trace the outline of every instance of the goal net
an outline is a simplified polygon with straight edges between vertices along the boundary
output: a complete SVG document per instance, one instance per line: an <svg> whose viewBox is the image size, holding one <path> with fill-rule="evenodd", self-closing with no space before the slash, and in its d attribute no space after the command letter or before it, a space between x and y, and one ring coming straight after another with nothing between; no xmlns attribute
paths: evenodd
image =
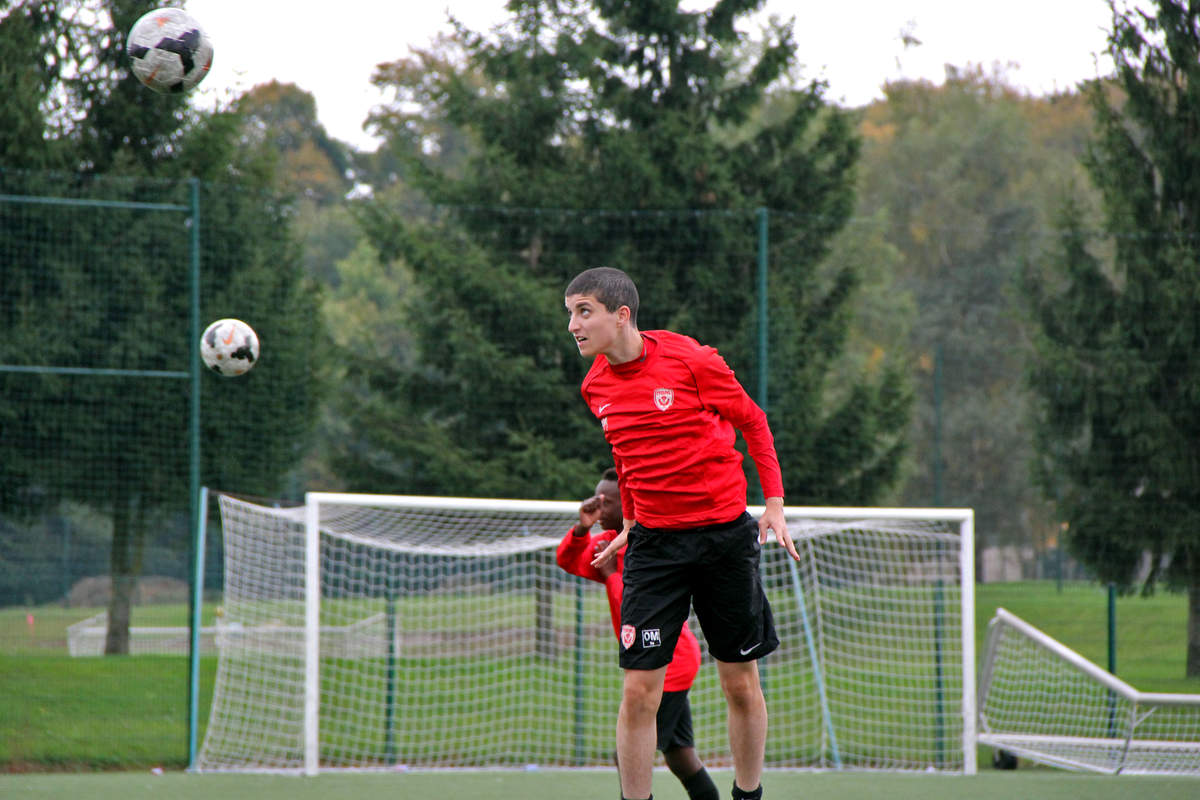
<svg viewBox="0 0 1200 800"><path fill-rule="evenodd" d="M990 623L980 674L979 701L979 742L1044 764L1075 770L1117 774L1200 775L1200 695L1142 693L1001 607Z"/></svg>
<svg viewBox="0 0 1200 800"><path fill-rule="evenodd" d="M219 659L210 715L193 770L304 772L347 769L611 767L621 674L603 586L567 574L555 564L555 547L578 518L578 503L324 494L313 493L301 508L279 509L221 496L226 581L217 634ZM972 514L966 510L787 508L788 525L803 559L797 564L772 542L763 549L762 571L782 645L759 663L770 719L767 767L975 772ZM708 653L690 695L698 754L709 766L729 766L725 703Z"/></svg>

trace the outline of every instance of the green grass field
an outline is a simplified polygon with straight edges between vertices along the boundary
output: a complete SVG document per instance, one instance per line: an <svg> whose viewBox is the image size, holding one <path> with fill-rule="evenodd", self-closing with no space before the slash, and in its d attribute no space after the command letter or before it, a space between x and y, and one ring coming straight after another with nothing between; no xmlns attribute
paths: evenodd
<svg viewBox="0 0 1200 800"><path fill-rule="evenodd" d="M573 800L610 800L618 796L615 773L594 771L550 771L538 773L494 772L325 775L316 778L252 775L122 774L0 776L0 797L28 800L147 800L165 798L176 800L358 800L367 797L412 800L427 798L505 800L533 798L569 798ZM1180 778L1088 776L1037 770L1022 770L1006 773L989 772L970 777L871 773L837 774L776 771L764 777L765 795L773 800L800 798L854 800L1123 800L1137 796L1158 800L1193 800L1200 789L1200 780ZM654 778L655 800L686 800L686 795L670 774L659 769ZM732 773L716 770L713 777L726 797Z"/></svg>
<svg viewBox="0 0 1200 800"><path fill-rule="evenodd" d="M183 775L187 757L187 658L162 656L72 658L65 654L66 626L92 615L93 610L44 607L0 610L0 691L5 699L0 714L0 772L19 773L0 776L0 797L151 797L284 797L296 800L319 796L323 800L378 790L394 797L526 797L553 789L549 796L613 797L614 782L612 772L502 772L374 774L306 779L261 776ZM770 774L772 796L905 797L908 789L925 800L947 797L1125 797L1134 791L1152 797L1200 796L1200 782L1072 776L1050 770L1024 768L1012 774L990 771L990 753L980 752L981 775L974 778L909 775L833 775L781 771ZM1102 666L1107 662L1107 595L1097 585L1033 583L977 585L976 639L981 644L995 607L1004 606ZM1183 678L1186 607L1181 595L1159 594L1150 598L1123 598L1118 601L1117 672L1125 680L1143 691L1200 693L1200 681ZM186 625L186 610L179 605L136 608L133 625ZM202 736L215 672L215 658L201 659L200 731ZM656 778L656 798L684 797L669 774ZM210 624L215 609L205 607L204 622ZM165 775L151 775L153 766L165 769Z"/></svg>

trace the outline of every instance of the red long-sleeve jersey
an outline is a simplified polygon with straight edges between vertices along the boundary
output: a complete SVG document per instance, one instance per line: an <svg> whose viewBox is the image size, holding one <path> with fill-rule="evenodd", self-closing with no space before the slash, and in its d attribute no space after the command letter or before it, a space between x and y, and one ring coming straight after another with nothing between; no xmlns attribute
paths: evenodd
<svg viewBox="0 0 1200 800"><path fill-rule="evenodd" d="M558 565L569 573L604 584L606 590L614 632L619 636L620 624L620 609L623 592L622 574L625 550L621 549L616 556L616 570L606 578L591 564L596 543L601 541L606 544L616 536L617 531L611 530L585 536L575 536L572 529L564 536L557 549L556 556ZM663 691L683 691L690 688L698 671L701 657L698 641L685 620L672 657L665 674Z"/></svg>
<svg viewBox="0 0 1200 800"><path fill-rule="evenodd" d="M739 430L756 465L764 497L783 497L782 477L766 415L747 394L717 350L686 336L667 331L643 331L643 355L635 361L612 366L604 356L596 357L581 386L581 394L602 425L619 475L624 516L650 528L682 529L724 523L735 518L746 509L746 484L741 455L734 446Z"/></svg>

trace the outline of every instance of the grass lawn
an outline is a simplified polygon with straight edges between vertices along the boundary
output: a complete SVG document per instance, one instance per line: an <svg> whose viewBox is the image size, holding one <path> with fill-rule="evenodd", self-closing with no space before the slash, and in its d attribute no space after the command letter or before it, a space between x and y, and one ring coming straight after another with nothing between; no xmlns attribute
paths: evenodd
<svg viewBox="0 0 1200 800"><path fill-rule="evenodd" d="M0 796L36 800L157 800L164 797L179 800L353 800L375 797L403 800L478 798L485 800L522 800L533 797L608 800L619 795L613 771L565 771L531 773L511 772L448 772L436 773L325 775L315 778L260 775L197 775L172 773L156 776L148 773L0 776ZM1006 773L988 772L975 776L933 776L880 773L813 773L777 771L764 775L764 787L767 798L836 798L840 800L1033 800L1127 800L1132 796L1159 800L1194 800L1200 787L1196 779L1148 777L1128 778L1074 774L1032 769ZM686 795L671 774L659 769L654 776L655 800L686 800ZM713 777L724 797L733 778L728 771L714 771Z"/></svg>
<svg viewBox="0 0 1200 800"><path fill-rule="evenodd" d="M0 772L139 770L138 781L152 781L148 769L159 766L171 772L184 769L187 761L187 710L188 662L185 656L131 656L73 659L66 654L66 627L93 614L96 610L41 607L0 610L0 694L5 698L0 718ZM981 644L995 607L1003 606L1102 666L1107 663L1107 596L1104 588L1089 584L1065 584L1060 591L1054 582L977 585L976 639ZM1117 604L1117 674L1142 691L1200 693L1200 680L1184 678L1186 608L1183 596L1162 593L1150 598L1120 598ZM186 608L179 605L136 608L133 625L186 625ZM201 658L199 731L202 737L215 676L216 658ZM12 777L0 779L0 796L42 797L32 785L10 793ZM412 776L388 776L399 792L419 782ZM312 786L311 781L285 780L283 786ZM211 624L214 608L206 605L203 624ZM990 771L987 755L980 757L981 770ZM303 800L304 794L289 795L289 800ZM576 800L592 795L581 789ZM322 800L338 796L322 793ZM611 784L602 790L610 797Z"/></svg>

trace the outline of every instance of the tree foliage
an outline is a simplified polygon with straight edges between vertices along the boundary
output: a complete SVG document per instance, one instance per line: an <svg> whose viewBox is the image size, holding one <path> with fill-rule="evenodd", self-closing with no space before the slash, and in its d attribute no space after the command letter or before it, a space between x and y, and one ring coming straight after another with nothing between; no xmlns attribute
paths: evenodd
<svg viewBox="0 0 1200 800"><path fill-rule="evenodd" d="M1096 116L1096 139L1084 162L1103 199L1103 233L1090 231L1085 207L1068 203L1060 219L1061 237L1042 270L1030 270L1026 288L1037 326L1036 355L1029 381L1037 395L1036 438L1042 481L1070 526L1069 546L1099 577L1128 591L1135 584L1145 551L1151 555L1151 569L1142 586L1149 591L1162 574L1189 593L1187 675L1200 676L1200 449L1200 325L1200 184L1200 156L1195 147L1200 118L1200 13L1192 4L1159 0L1151 13L1114 8L1109 48L1116 65L1115 86L1098 81L1087 88ZM1111 259L1095 246L1097 238L1111 244Z"/></svg>
<svg viewBox="0 0 1200 800"><path fill-rule="evenodd" d="M52 2L19 4L10 8L12 2L4 2L0 9L7 12L0 20L0 90L5 100L0 105L0 155L7 163L14 159L30 167L62 167L62 153L57 144L63 132L61 115L55 113L55 89L61 85L64 62L76 57L70 27L58 12L57 4Z"/></svg>
<svg viewBox="0 0 1200 800"><path fill-rule="evenodd" d="M6 400L0 413L0 518L57 514L61 503L83 504L106 512L112 522L109 652L127 650L130 601L149 538L169 539L182 555L187 553L189 381L168 377L190 370L191 232L199 228L202 318L233 316L249 320L262 338L267 364L234 383L202 375L202 479L208 486L277 495L306 449L321 393L311 363L322 339L316 295L303 278L289 232L289 208L271 191L273 162L258 148L244 146L241 117L227 111L201 115L189 109L186 96L152 95L130 75L122 47L124 31L153 4L115 1L108 3L29 3L0 21L34 48L25 61L68 59L45 82L17 81L4 113L18 115L0 162L2 193L52 201L0 203L0 252L6 266L0 292L0 322L8 333L0 345L0 364L45 372L0 374ZM62 370L108 370L111 374L74 375ZM0 70L10 63L8 45L2 45ZM42 130L42 147L23 131ZM200 215L191 216L194 189ZM28 171L51 165L60 171Z"/></svg>
<svg viewBox="0 0 1200 800"><path fill-rule="evenodd" d="M1039 539L1045 510L1027 466L1032 457L1025 412L1028 394L1021 380L1026 350L1013 288L1022 265L1038 250L1045 226L1044 207L1070 181L1071 147L1083 129L1077 114L1060 113L1078 105L1070 94L1053 100L1027 98L1006 84L1003 76L966 68L949 70L943 86L914 81L888 84L886 100L865 110L862 126L865 141L859 214L886 215L887 239L901 254L894 270L894 293L911 298L915 308L909 340L911 370L921 383L911 433L913 457L899 501L906 505L945 505L975 509L980 545L1024 544Z"/></svg>
<svg viewBox="0 0 1200 800"><path fill-rule="evenodd" d="M314 96L294 85L272 81L253 87L236 101L235 108L241 118L243 145L266 151L280 158L277 174L281 183L280 190L287 194L304 198L320 205L328 205L342 198L351 188L352 157L345 146L330 137L318 120Z"/></svg>
<svg viewBox="0 0 1200 800"><path fill-rule="evenodd" d="M866 503L879 497L895 478L910 395L892 368L847 382L840 394L829 391L828 377L847 336L847 310L859 282L854 264L822 265L832 236L844 223L853 205L853 170L859 148L845 115L823 103L821 83L793 89L787 82L796 51L790 23L774 22L753 47L734 25L759 5L751 0L724 0L706 11L681 11L673 0L645 3L514 0L510 21L486 35L458 28L452 42L381 69L376 81L397 99L372 119L408 179L437 208L436 224L422 225L378 202L362 212L380 254L403 259L414 275L419 363L393 377L397 425L414 426L408 441L425 441L425 465L466 451L481 472L518 472L523 493L574 497L591 485L609 452L578 398L577 385L585 370L561 321L562 291L570 277L586 267L607 263L630 271L643 293L640 327L675 329L719 347L752 393L760 383L756 355L758 208L770 209L770 412L791 502ZM779 100L775 117L760 113L768 100ZM362 443L359 452L380 452L380 443Z"/></svg>

